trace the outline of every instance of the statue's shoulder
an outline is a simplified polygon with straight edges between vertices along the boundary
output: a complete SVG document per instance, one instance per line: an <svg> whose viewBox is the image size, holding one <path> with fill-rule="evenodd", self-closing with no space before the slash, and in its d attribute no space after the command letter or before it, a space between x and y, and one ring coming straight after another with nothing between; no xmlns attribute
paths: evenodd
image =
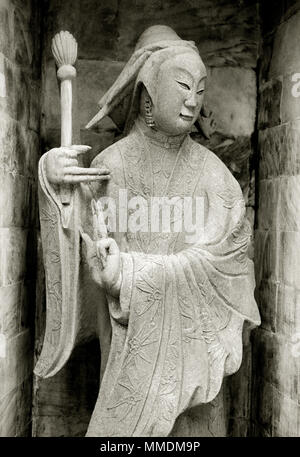
<svg viewBox="0 0 300 457"><path fill-rule="evenodd" d="M92 162L91 167L97 167L105 165L110 168L119 168L122 161L122 150L128 148L130 140L129 136L127 136L117 141L102 151L94 158Z"/></svg>
<svg viewBox="0 0 300 457"><path fill-rule="evenodd" d="M210 186L216 190L220 190L229 188L234 189L236 193L241 193L241 189L238 182L227 167L222 161L215 153L204 146L196 142L192 139L190 139L194 149L200 157L204 158L203 176L208 186Z"/></svg>

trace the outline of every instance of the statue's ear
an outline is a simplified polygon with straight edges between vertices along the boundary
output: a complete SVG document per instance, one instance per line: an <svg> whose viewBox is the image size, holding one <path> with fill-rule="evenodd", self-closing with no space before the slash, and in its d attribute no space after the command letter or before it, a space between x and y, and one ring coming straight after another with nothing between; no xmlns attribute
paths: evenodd
<svg viewBox="0 0 300 457"><path fill-rule="evenodd" d="M139 81L134 88L133 93L130 100L130 106L127 114L125 127L124 131L126 135L130 130L135 120L138 116L140 114L144 115L143 114L142 109L143 111L144 103L143 101L145 96L148 92L143 83Z"/></svg>
<svg viewBox="0 0 300 457"><path fill-rule="evenodd" d="M217 129L217 125L215 121L213 116L213 112L205 105L203 105L201 109L198 117L195 123L195 125L199 131L206 139L210 139L213 134L214 133L215 133Z"/></svg>

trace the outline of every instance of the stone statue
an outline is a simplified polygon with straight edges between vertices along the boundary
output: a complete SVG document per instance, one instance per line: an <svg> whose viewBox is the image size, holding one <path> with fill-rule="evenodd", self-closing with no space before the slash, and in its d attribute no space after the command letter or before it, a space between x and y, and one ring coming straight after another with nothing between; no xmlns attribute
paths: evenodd
<svg viewBox="0 0 300 457"><path fill-rule="evenodd" d="M201 126L200 110L202 105L206 78L205 67L193 42L183 40L168 26L153 26L142 34L129 61L116 81L100 102L100 110L88 127L109 115L124 134L123 138L99 154L88 168L80 167L79 155L87 150L88 146L74 146L52 149L42 156L39 166L41 228L47 292L47 321L43 349L35 371L40 377L54 376L67 361L75 345L97 335L101 350L100 391L86 436L169 436L177 416L190 407L212 401L219 392L224 376L237 372L242 358L242 330L244 320L259 326L260 318L253 296L254 284L252 263L246 255L251 232L247 224L243 197L239 185L227 168L211 151L193 141L188 135L194 124ZM61 185L71 185L69 202L61 201ZM158 226L161 214L165 220ZM164 224L169 217L169 230Z"/></svg>

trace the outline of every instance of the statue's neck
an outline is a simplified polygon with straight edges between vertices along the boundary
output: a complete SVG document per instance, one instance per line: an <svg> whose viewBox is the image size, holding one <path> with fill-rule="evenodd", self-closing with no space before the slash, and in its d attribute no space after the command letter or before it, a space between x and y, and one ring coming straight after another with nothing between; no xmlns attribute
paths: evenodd
<svg viewBox="0 0 300 457"><path fill-rule="evenodd" d="M151 140L159 144L164 147L179 149L183 141L188 134L187 133L179 135L174 135L172 136L154 128L149 127L145 122L142 116L140 114L135 122L138 129L141 130L144 135Z"/></svg>

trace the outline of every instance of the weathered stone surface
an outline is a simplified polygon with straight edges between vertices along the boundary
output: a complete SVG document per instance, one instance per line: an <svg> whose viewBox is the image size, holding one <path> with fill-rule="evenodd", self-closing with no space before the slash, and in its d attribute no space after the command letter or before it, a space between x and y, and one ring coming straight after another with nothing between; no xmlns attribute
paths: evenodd
<svg viewBox="0 0 300 457"><path fill-rule="evenodd" d="M292 401L291 397L297 397L299 390L299 381L298 377L299 363L299 359L293 358L290 351L291 347L290 343L283 338L269 332L266 332L260 329L255 332L253 340L254 344L253 358L257 361L255 370L253 387L255 394L252 398L252 414L255 426L251 432L256 436L295 436L299 433L297 417L297 399Z"/></svg>
<svg viewBox="0 0 300 457"><path fill-rule="evenodd" d="M40 139L38 135L31 130L26 129L18 123L16 130L16 146L12 153L11 160L11 166L12 170L22 175L32 178L36 179L37 175L38 161L40 150Z"/></svg>
<svg viewBox="0 0 300 457"><path fill-rule="evenodd" d="M281 121L280 112L280 107L282 95L282 81L279 79L273 79L264 85L259 94L259 102L258 125L259 129L263 129L280 125Z"/></svg>
<svg viewBox="0 0 300 457"><path fill-rule="evenodd" d="M11 119L5 114L1 114L0 127L0 167L5 173L10 172L14 174L19 174L36 179L37 171L37 163L40 151L40 139L36 132L27 129L19 123Z"/></svg>
<svg viewBox="0 0 300 457"><path fill-rule="evenodd" d="M269 280L278 280L277 261L277 236L276 232L268 230L269 231L255 230L255 261L256 281L256 285L258 288L262 279Z"/></svg>
<svg viewBox="0 0 300 457"><path fill-rule="evenodd" d="M273 422L272 424L273 428L273 436L290 437L299 437L299 405L297 401L294 401L277 390L275 390L275 394L273 403L274 407Z"/></svg>
<svg viewBox="0 0 300 457"><path fill-rule="evenodd" d="M2 2L0 6L0 52L4 54L8 57L11 55L12 40L10 22L10 18L8 6L7 2Z"/></svg>
<svg viewBox="0 0 300 457"><path fill-rule="evenodd" d="M40 40L38 36L40 28L37 23L40 2L33 0L2 0L0 7L0 145L0 177L2 185L0 196L0 320L1 333L6 337L6 356L0 359L0 436L24 436L30 434L31 388L31 380L33 352L32 339L33 327L32 314L34 287L32 282L23 283L23 279L34 274L35 246L33 228L36 224L36 182L37 160L39 153L39 139L38 135L40 111Z"/></svg>
<svg viewBox="0 0 300 457"><path fill-rule="evenodd" d="M272 428L273 406L273 402L275 387L273 386L257 373L254 377L253 390L255 393L252 398L252 413L251 415L254 420L254 429L252 428L251 436L261 436L268 437L272 436Z"/></svg>
<svg viewBox="0 0 300 457"><path fill-rule="evenodd" d="M265 230L269 229L273 230L277 227L278 223L279 194L280 185L281 181L279 177L274 179L270 179L264 180L259 181L258 196L258 203L257 220L258 228L261 230Z"/></svg>
<svg viewBox="0 0 300 457"><path fill-rule="evenodd" d="M297 340L294 341L295 345L298 341L296 337L300 332L300 293L299 288L292 287L281 283L278 288L278 299L277 304L276 323L276 327L279 332L283 334L287 335L287 337L292 336Z"/></svg>
<svg viewBox="0 0 300 457"><path fill-rule="evenodd" d="M299 363L300 359L293 356L292 347L292 343L284 337L261 329L261 332L255 334L253 355L256 361L259 374L266 381L273 385L280 392L287 396L294 401L298 401L300 386L298 376Z"/></svg>
<svg viewBox="0 0 300 457"><path fill-rule="evenodd" d="M259 178L261 179L273 177L277 177L280 173L280 169L281 157L286 155L286 132L287 130L285 125L267 129L259 132Z"/></svg>
<svg viewBox="0 0 300 457"><path fill-rule="evenodd" d="M300 232L300 201L299 197L300 193L300 175L295 176L284 177L280 178L280 201L278 219L278 229L284 231L296 231Z"/></svg>
<svg viewBox="0 0 300 457"><path fill-rule="evenodd" d="M217 125L217 131L223 134L235 137L238 136L247 136L252 134L254 130L254 126L256 109L256 77L254 71L240 68L226 67L221 68L210 68L208 72L208 84L205 99L208 105L213 111L215 121Z"/></svg>
<svg viewBox="0 0 300 457"><path fill-rule="evenodd" d="M2 228L0 231L0 251L1 255L0 286L6 286L22 280L26 277L31 278L35 273L31 268L33 264L35 252L34 239L34 233L30 230L18 228Z"/></svg>
<svg viewBox="0 0 300 457"><path fill-rule="evenodd" d="M99 3L92 0L85 0L84 3L75 3L71 0L67 0L62 3L58 0L54 0L49 3L49 8L47 12L47 33L45 47L46 52L50 57L51 53L49 44L54 34L62 30L69 30L78 40L80 36L79 58L85 57L90 59L109 58L114 58L116 52L118 36L118 1L105 0ZM93 20L90 19L92 14ZM80 22L77 17L80 17Z"/></svg>
<svg viewBox="0 0 300 457"><path fill-rule="evenodd" d="M228 423L226 436L234 437L247 436L250 434L249 423L251 412L252 365L252 347L249 339L250 333L249 326L245 323L243 333L243 358L240 369L232 376L227 378L225 382L226 394L227 394L226 399Z"/></svg>
<svg viewBox="0 0 300 457"><path fill-rule="evenodd" d="M296 175L300 174L300 157L299 153L300 143L300 120L295 120L295 121L288 123L286 127L286 134L284 142L283 140L282 148L280 164L280 174L289 176Z"/></svg>
<svg viewBox="0 0 300 457"><path fill-rule="evenodd" d="M96 4L93 0L87 0L83 3L75 3L68 0L62 3L56 0L49 3L48 20L47 43L57 31L64 29L68 30L80 39L79 57L96 60L103 59L114 59L123 61L128 59L133 49L138 37L148 26L156 24L166 24L175 29L179 35L186 39L195 40L207 64L215 66L233 65L255 68L257 58L258 33L257 9L256 2L243 0L237 4L227 0L223 0L217 3L211 0L207 0L200 5L197 0L183 0L180 4L175 0L169 0L162 2L158 0L148 2L144 0L127 0L120 3L106 0ZM93 21L89 20L93 11Z"/></svg>
<svg viewBox="0 0 300 457"><path fill-rule="evenodd" d="M300 247L300 232L281 232L280 235L279 256L278 257L279 262L278 273L280 279L287 285L294 287L299 287L299 283L300 259L299 253Z"/></svg>
<svg viewBox="0 0 300 457"><path fill-rule="evenodd" d="M6 111L11 117L27 125L29 114L29 102L30 98L29 81L29 74L24 71L19 69L16 65L12 64L5 56L3 59L5 81L6 83L6 93L7 95L5 99L0 99L1 103L0 107Z"/></svg>
<svg viewBox="0 0 300 457"><path fill-rule="evenodd" d="M30 334L30 329L23 332L12 338L7 340L7 344L6 357L0 360L0 398L4 397L8 393L13 390L27 378L30 376L32 369L32 338Z"/></svg>
<svg viewBox="0 0 300 457"><path fill-rule="evenodd" d="M299 66L300 52L298 40L298 35L300 24L300 10L290 18L289 20L281 24L276 31L274 43L274 51L270 68L270 76L275 77L281 75L286 75L299 71Z"/></svg>
<svg viewBox="0 0 300 457"><path fill-rule="evenodd" d="M263 40L262 39L260 44L259 67L259 73L258 78L259 76L258 84L259 82L259 88L262 88L266 82L270 81L269 71L273 53L274 38L273 34L265 36Z"/></svg>
<svg viewBox="0 0 300 457"><path fill-rule="evenodd" d="M276 127L264 130L259 132L259 151L260 155L259 170L259 178L262 179L270 177L276 177L280 175L297 175L300 171L300 160L298 152L300 145L300 121L299 120Z"/></svg>
<svg viewBox="0 0 300 457"><path fill-rule="evenodd" d="M263 279L260 283L256 290L255 296L259 306L261 317L262 322L261 327L274 333L277 329L276 323L277 315L277 305L278 285L275 281L267 280Z"/></svg>
<svg viewBox="0 0 300 457"><path fill-rule="evenodd" d="M20 67L25 68L30 71L32 76L37 78L40 73L39 59L40 47L39 32L40 28L39 5L37 0L28 1L2 0L0 8L0 22L1 26L0 45L0 50L11 62L15 63Z"/></svg>
<svg viewBox="0 0 300 457"><path fill-rule="evenodd" d="M6 337L10 337L15 335L19 333L20 325L20 311L21 307L23 286L22 282L18 282L9 286L0 287L0 333L3 333Z"/></svg>
<svg viewBox="0 0 300 457"><path fill-rule="evenodd" d="M295 90L293 89L295 85L295 80L292 80L294 73L283 76L282 97L280 111L280 116L282 123L295 120L300 118L300 98L295 96ZM300 62L296 73L298 73L299 77L298 82L300 79ZM297 95L300 94L299 88L297 90ZM300 53L299 58L300 60Z"/></svg>
<svg viewBox="0 0 300 457"><path fill-rule="evenodd" d="M0 169L5 172L12 171L12 164L11 159L16 143L16 123L7 116L1 114L0 127L1 125L0 132Z"/></svg>
<svg viewBox="0 0 300 457"><path fill-rule="evenodd" d="M0 227L23 227L23 228L31 226L35 222L36 214L36 182L27 178L11 173L0 171L0 179L2 183L2 191L0 194Z"/></svg>
<svg viewBox="0 0 300 457"><path fill-rule="evenodd" d="M120 54L129 53L129 48L146 27L158 23L167 23L186 39L195 40L206 62L210 65L234 65L239 64L251 67L256 60L257 52L257 27L255 19L257 15L256 5L243 2L240 6L239 12L237 16L236 6L225 0L214 4L209 1L200 4L196 1L184 1L179 4L174 0L163 2L158 1L148 3L140 0L134 9L131 8L133 1L129 0L121 4L120 14L121 18L120 35L121 41L119 49ZM224 41L228 42L224 50ZM214 23L217 16L218 24ZM132 15L127 13L132 9Z"/></svg>
<svg viewBox="0 0 300 457"><path fill-rule="evenodd" d="M17 404L16 430L16 436L28 436L30 431L30 427L32 418L31 415L32 393L32 375L23 381L21 385L18 387Z"/></svg>
<svg viewBox="0 0 300 457"><path fill-rule="evenodd" d="M259 119L259 128L264 130L259 132L259 157L258 189L259 193L258 227L267 231L256 232L256 269L258 280L256 293L262 317L262 327L253 334L253 341L255 366L252 393L252 433L256 436L299 436L300 431L299 412L300 367L299 298L299 274L300 268L298 252L300 248L299 229L299 143L299 101L292 90L295 83L292 79L294 73L299 71L299 56L298 35L300 19L300 1L278 1L275 8L270 8L267 2L262 2L260 6L262 14L262 28L264 35L261 53Z"/></svg>

